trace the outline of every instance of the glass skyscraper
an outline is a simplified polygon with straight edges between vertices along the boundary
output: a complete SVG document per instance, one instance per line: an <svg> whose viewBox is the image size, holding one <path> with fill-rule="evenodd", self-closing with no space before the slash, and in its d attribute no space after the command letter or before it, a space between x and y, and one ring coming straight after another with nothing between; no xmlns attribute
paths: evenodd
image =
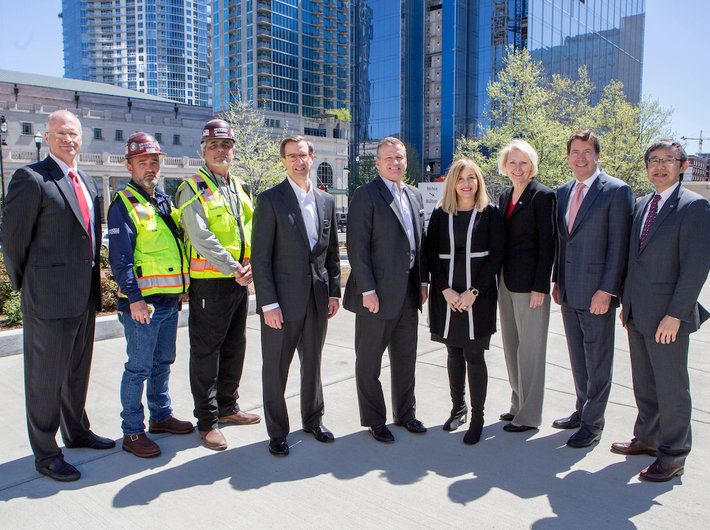
<svg viewBox="0 0 710 530"><path fill-rule="evenodd" d="M261 110L282 114L314 118L323 115L326 110L349 109L349 16L347 0L212 0L214 49L213 60L215 112L225 110L231 101L240 98L255 102Z"/></svg>
<svg viewBox="0 0 710 530"><path fill-rule="evenodd" d="M209 0L62 0L65 77L107 83L170 99L186 104L212 106L212 91L209 62Z"/></svg>
<svg viewBox="0 0 710 530"><path fill-rule="evenodd" d="M387 134L396 134L415 149L419 170L433 176L444 173L452 161L456 139L463 135L474 136L484 128L488 101L486 89L501 68L507 46L527 47L535 59L541 61L548 74L558 73L575 78L580 65L587 65L590 79L598 87L592 98L598 99L604 86L613 79L624 82L627 100L638 104L641 93L645 0L357 0L352 0L353 126L350 152L358 153Z"/></svg>

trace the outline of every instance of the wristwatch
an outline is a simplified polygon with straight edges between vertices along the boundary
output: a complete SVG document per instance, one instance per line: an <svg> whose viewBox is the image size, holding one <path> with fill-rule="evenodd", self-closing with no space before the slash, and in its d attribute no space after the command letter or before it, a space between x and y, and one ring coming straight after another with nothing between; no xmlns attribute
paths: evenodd
<svg viewBox="0 0 710 530"><path fill-rule="evenodd" d="M470 291L476 298L479 294L479 290L474 287L471 287L467 290Z"/></svg>

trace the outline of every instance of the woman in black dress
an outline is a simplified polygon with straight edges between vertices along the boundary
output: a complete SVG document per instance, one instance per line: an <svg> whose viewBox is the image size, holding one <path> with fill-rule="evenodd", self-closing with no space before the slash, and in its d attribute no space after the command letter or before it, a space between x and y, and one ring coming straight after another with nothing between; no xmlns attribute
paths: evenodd
<svg viewBox="0 0 710 530"><path fill-rule="evenodd" d="M478 443L481 435L488 377L484 354L496 329L497 275L501 267L505 245L505 232L503 220L497 209L490 204L481 170L471 159L460 159L453 163L447 175L443 196L430 218L425 245L425 250L429 266L431 283L429 303L430 331L433 340L446 344L448 354L447 366L453 409L443 428L448 431L454 430L466 422L465 381L468 374L472 413L470 426L464 437L464 444Z"/></svg>

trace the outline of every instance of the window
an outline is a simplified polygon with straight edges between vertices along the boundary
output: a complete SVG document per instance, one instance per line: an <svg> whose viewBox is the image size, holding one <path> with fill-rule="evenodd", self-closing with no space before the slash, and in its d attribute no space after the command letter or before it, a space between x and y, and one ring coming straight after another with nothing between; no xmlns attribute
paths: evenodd
<svg viewBox="0 0 710 530"><path fill-rule="evenodd" d="M173 137L173 145L181 145L181 139L179 134L174 134Z"/></svg>
<svg viewBox="0 0 710 530"><path fill-rule="evenodd" d="M32 135L33 133L33 124L30 122L21 122L21 127L22 135Z"/></svg>
<svg viewBox="0 0 710 530"><path fill-rule="evenodd" d="M326 129L320 128L304 127L304 134L306 135L313 136L326 137Z"/></svg>
<svg viewBox="0 0 710 530"><path fill-rule="evenodd" d="M318 187L326 190L333 186L333 171L331 166L327 162L323 162L318 166L317 171L317 179Z"/></svg>
<svg viewBox="0 0 710 530"><path fill-rule="evenodd" d="M123 141L124 139L124 137L123 130L115 130L114 140L117 141Z"/></svg>
<svg viewBox="0 0 710 530"><path fill-rule="evenodd" d="M156 132L154 135L155 138L158 143L162 143L162 133Z"/></svg>
<svg viewBox="0 0 710 530"><path fill-rule="evenodd" d="M96 140L103 140L102 128L93 128L93 139Z"/></svg>

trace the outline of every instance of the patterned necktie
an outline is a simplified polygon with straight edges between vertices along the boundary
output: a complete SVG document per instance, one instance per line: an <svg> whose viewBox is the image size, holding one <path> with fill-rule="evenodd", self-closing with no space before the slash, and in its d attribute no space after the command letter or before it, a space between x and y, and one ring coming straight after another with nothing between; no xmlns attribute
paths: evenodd
<svg viewBox="0 0 710 530"><path fill-rule="evenodd" d="M643 228L641 232L639 243L639 247L643 246L652 225L657 216L658 210L658 205L660 198L661 198L659 194L655 194L651 201L649 208L648 214L644 223Z"/></svg>
<svg viewBox="0 0 710 530"><path fill-rule="evenodd" d="M580 208L581 204L583 200L583 190L585 187L585 183L579 183L573 197L568 219L568 232L571 232L574 225L574 222Z"/></svg>
<svg viewBox="0 0 710 530"><path fill-rule="evenodd" d="M69 175L72 181L78 204L84 223L84 225L89 236L89 241L93 248L91 233L90 215L88 206L85 195L80 183L78 175L73 171L69 171Z"/></svg>

